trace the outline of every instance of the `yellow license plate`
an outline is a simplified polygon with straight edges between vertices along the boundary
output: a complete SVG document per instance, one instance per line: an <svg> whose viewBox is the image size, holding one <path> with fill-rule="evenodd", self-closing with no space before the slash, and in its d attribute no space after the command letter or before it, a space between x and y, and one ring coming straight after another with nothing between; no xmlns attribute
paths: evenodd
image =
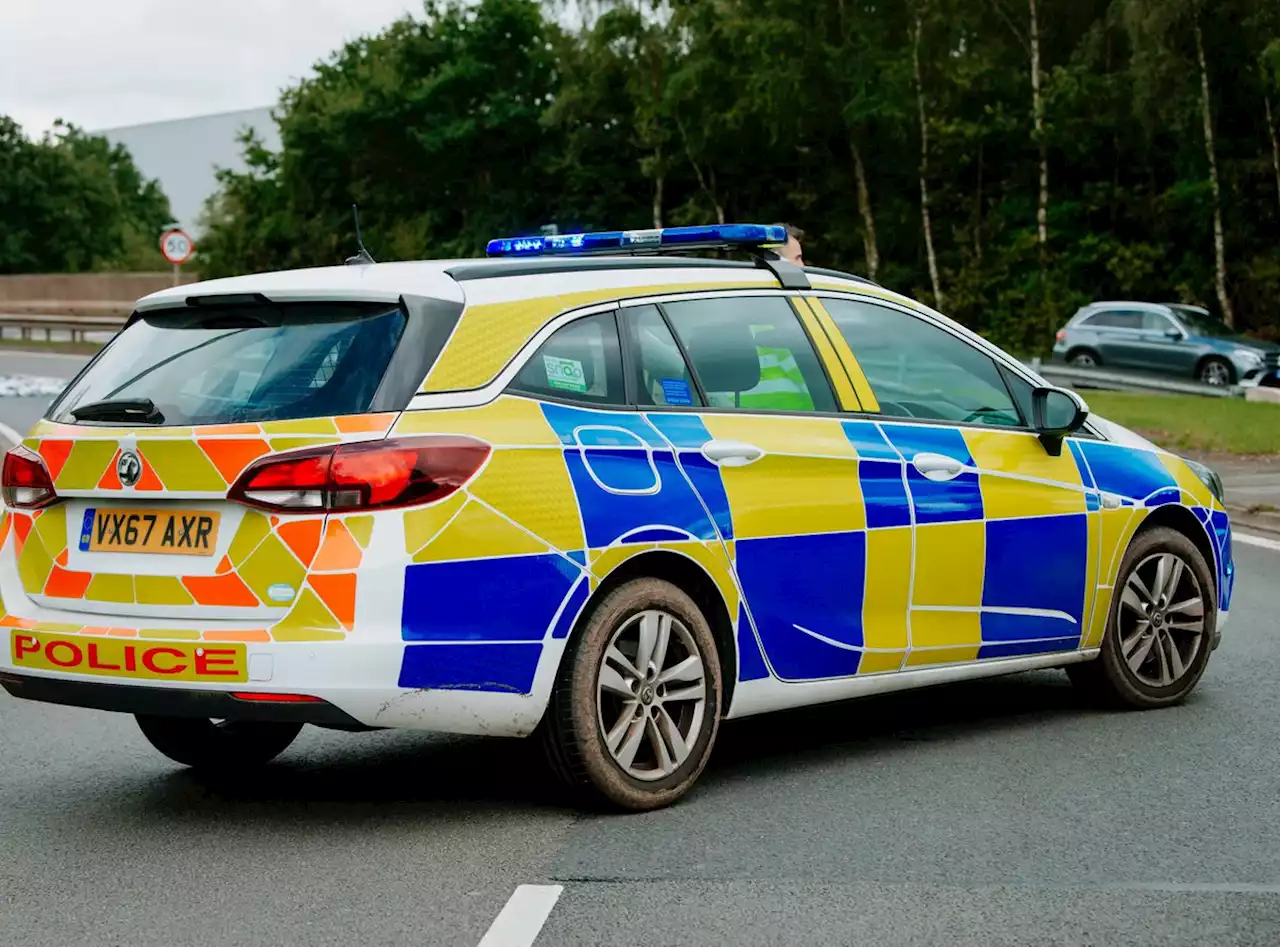
<svg viewBox="0 0 1280 947"><path fill-rule="evenodd" d="M219 513L182 510L135 509L91 509L84 513L79 544L80 550L86 552L121 552L210 556L215 552L219 517Z"/></svg>
<svg viewBox="0 0 1280 947"><path fill-rule="evenodd" d="M11 658L15 667L47 671L156 680L243 682L247 680L245 645L232 643L199 644L46 633L14 629L11 635Z"/></svg>

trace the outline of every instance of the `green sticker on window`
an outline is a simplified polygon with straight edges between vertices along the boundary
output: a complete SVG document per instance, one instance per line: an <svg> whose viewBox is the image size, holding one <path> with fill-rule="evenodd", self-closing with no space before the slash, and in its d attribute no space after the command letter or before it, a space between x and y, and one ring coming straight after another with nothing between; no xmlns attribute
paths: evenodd
<svg viewBox="0 0 1280 947"><path fill-rule="evenodd" d="M577 360L548 355L543 355L548 386L554 389L583 393L588 391L583 364Z"/></svg>

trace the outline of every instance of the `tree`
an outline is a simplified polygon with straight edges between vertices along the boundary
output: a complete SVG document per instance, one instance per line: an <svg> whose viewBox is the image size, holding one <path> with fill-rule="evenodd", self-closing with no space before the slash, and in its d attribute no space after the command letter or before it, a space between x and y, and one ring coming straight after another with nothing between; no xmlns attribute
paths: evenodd
<svg viewBox="0 0 1280 947"><path fill-rule="evenodd" d="M30 141L14 121L0 115L0 273L75 272L109 269L141 263L155 267L161 259L157 243L162 227L171 220L168 202L156 182L144 178L123 146L114 146L101 136L88 135L73 126L59 123L38 141Z"/></svg>
<svg viewBox="0 0 1280 947"><path fill-rule="evenodd" d="M532 0L484 0L474 5L432 0L425 5L425 20L402 19L378 35L354 40L316 68L316 73L285 93L276 114L283 148L278 156L255 154L247 172L222 175L224 194L209 208L210 228L201 249L210 273L239 272L279 253L289 266L341 262L355 247L351 204L359 204L367 243L374 257L469 256L482 248L487 239L549 220L560 184L548 171L554 166L543 116L555 92L555 30ZM249 228L268 243L244 241L236 213L249 215ZM261 207L245 204L250 195Z"/></svg>
<svg viewBox="0 0 1280 947"><path fill-rule="evenodd" d="M919 119L920 149L919 180L922 222L930 276L936 308L944 308L944 300L941 288L932 230L928 184L929 144L929 126L926 113L924 89L920 61L920 46L922 37L926 4L916 8L912 44L912 60Z"/></svg>
<svg viewBox="0 0 1280 947"><path fill-rule="evenodd" d="M1246 329L1280 337L1280 148L1275 121L1280 82L1280 10L1272 0L967 0L821 0L788 4L730 0L591 0L574 4L582 19L569 25L564 0L448 0L427 4L425 22L402 22L342 49L282 97L276 112L284 147L274 154L247 140L248 170L224 175L202 246L203 268L221 273L342 260L354 247L349 204L358 200L370 248L378 259L472 255L494 236L537 232L539 227L614 229L730 221L788 221L803 226L808 260L872 275L886 285L949 307L949 314L1020 353L1047 352L1055 330L1081 303L1102 297L1209 303Z"/></svg>

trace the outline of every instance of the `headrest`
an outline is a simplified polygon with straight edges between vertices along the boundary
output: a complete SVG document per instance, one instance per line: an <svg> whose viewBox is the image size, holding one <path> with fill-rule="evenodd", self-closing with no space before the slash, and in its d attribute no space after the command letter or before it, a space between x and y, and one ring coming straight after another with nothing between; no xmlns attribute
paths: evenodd
<svg viewBox="0 0 1280 947"><path fill-rule="evenodd" d="M761 378L760 362L756 341L748 324L742 319L704 321L686 330L684 339L687 349L692 355L699 378L706 391L720 393L730 392L739 393L753 390L759 385Z"/></svg>

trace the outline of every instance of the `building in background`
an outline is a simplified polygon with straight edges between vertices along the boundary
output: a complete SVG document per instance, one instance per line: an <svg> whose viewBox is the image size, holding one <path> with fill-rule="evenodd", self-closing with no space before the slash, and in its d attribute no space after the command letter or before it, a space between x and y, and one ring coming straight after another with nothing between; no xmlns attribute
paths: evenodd
<svg viewBox="0 0 1280 947"><path fill-rule="evenodd" d="M247 128L252 128L268 149L279 150L279 133L267 107L189 118L99 130L108 140L126 146L143 175L157 179L169 199L174 220L195 237L199 237L199 221L206 199L217 190L216 169L244 170L239 136Z"/></svg>

